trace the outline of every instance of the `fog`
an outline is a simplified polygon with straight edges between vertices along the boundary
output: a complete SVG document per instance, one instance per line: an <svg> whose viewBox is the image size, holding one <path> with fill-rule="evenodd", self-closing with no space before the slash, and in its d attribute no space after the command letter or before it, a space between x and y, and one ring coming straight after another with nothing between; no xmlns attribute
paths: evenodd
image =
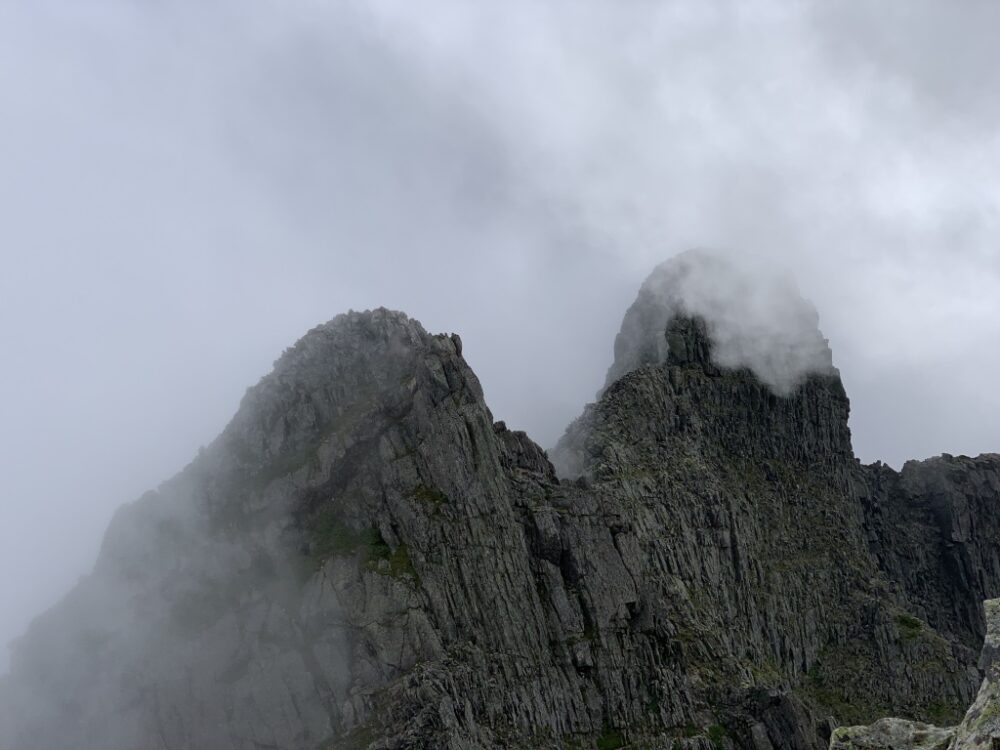
<svg viewBox="0 0 1000 750"><path fill-rule="evenodd" d="M495 416L549 446L603 383L622 316L655 264L696 245L787 273L816 308L852 401L855 450L867 462L1000 450L1000 174L998 4L981 1L791 2L361 2L273 1L0 0L0 421L0 641L9 641L90 567L113 509L172 475L223 428L245 391L304 331L344 310L382 305L407 311L432 331L459 331Z"/></svg>
<svg viewBox="0 0 1000 750"><path fill-rule="evenodd" d="M640 288L636 303L629 309L615 342L615 359L605 381L606 388L636 367L665 360L671 345L664 333L670 321L679 315L694 316L704 319L711 346L711 356L716 364L728 369L747 368L779 396L789 396L812 374L833 374L832 356L827 341L818 328L818 316L813 306L799 294L793 282L767 263L750 263L745 256L723 257L701 249L692 249L676 256L656 267Z"/></svg>

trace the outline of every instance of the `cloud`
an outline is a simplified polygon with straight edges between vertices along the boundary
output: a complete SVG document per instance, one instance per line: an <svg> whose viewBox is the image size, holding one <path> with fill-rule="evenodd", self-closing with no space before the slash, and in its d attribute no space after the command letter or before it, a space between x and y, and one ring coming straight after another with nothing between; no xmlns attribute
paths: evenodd
<svg viewBox="0 0 1000 750"><path fill-rule="evenodd" d="M606 379L607 386L638 366L665 361L671 344L665 334L669 321L679 316L695 316L705 320L712 345L712 361L725 368L748 368L778 395L788 396L812 374L830 374L834 371L830 347L818 328L818 316L814 308L798 294L795 285L765 264L750 265L744 257L726 258L701 250L693 250L682 254L657 266L641 287L636 301L626 314L615 344L615 359Z"/></svg>

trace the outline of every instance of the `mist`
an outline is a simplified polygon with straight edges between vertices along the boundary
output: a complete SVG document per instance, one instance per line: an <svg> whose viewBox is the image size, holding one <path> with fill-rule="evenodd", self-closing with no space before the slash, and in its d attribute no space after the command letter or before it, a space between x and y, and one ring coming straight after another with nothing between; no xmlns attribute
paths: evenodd
<svg viewBox="0 0 1000 750"><path fill-rule="evenodd" d="M664 332L672 319L680 315L695 316L704 320L712 348L711 355L714 363L726 369L748 368L779 396L789 396L812 374L832 374L834 370L828 342L817 328L818 316L814 308L797 293L794 283L778 274L767 264L749 265L745 257L721 258L699 248L681 254L657 266L640 288L636 303L627 312L615 343L615 360L607 375L605 386L609 386L630 371L645 364L665 362L670 346Z"/></svg>
<svg viewBox="0 0 1000 750"><path fill-rule="evenodd" d="M9 641L91 567L113 510L174 474L224 427L244 393L303 332L343 311L380 306L405 310L432 331L458 332L495 416L549 447L602 384L622 316L655 265L693 246L782 270L814 305L850 396L855 450L865 462L1000 450L1000 248L1000 128L990 78L1000 65L1000 6L974 0L947 6L925 0L871 4L683 2L327 3L213 0L196 6L177 2L0 0L0 352L0 419L0 641Z"/></svg>

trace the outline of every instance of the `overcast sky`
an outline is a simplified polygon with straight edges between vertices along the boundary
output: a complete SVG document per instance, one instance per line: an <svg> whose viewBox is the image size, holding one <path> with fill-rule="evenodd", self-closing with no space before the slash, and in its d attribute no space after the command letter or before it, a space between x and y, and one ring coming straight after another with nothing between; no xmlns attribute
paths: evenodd
<svg viewBox="0 0 1000 750"><path fill-rule="evenodd" d="M300 334L341 311L382 305L405 310L432 331L459 332L495 415L549 447L603 382L615 333L642 280L657 262L691 246L709 246L785 268L816 305L850 395L856 452L866 461L1000 451L1000 43L1000 2L922 0L818 2L452 2L297 0L0 0L0 641L7 642L90 567L113 509L174 473L223 428L243 393Z"/></svg>

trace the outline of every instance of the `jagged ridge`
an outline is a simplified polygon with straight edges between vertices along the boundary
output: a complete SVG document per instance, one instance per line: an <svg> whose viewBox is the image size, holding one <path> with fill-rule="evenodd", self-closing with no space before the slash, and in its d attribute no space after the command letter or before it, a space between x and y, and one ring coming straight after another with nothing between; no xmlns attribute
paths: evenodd
<svg viewBox="0 0 1000 750"><path fill-rule="evenodd" d="M825 744L836 721L859 722L885 713L957 715L975 691L974 646L985 632L982 617L970 604L1000 592L996 559L1000 458L944 459L892 470L859 465L851 453L847 399L835 370L810 373L792 394L780 397L749 369L716 365L709 321L676 313L667 320L661 354L620 375L570 429L554 454L571 462L576 480L558 480L543 451L524 435L494 422L456 336L432 336L403 314L381 310L344 315L308 333L247 396L224 434L177 477L117 514L94 572L58 606L38 620L16 650L0 704L8 748L325 748L678 747L814 748Z"/></svg>

